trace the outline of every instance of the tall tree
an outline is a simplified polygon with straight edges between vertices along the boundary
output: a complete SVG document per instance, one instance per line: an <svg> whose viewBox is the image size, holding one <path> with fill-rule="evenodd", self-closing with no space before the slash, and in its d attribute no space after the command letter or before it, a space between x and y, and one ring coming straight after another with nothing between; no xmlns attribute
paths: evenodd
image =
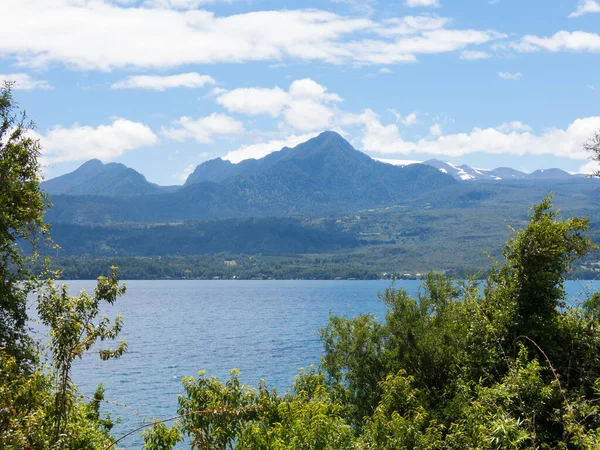
<svg viewBox="0 0 600 450"><path fill-rule="evenodd" d="M32 136L33 124L27 117L25 113L20 111L12 96L11 83L6 82L0 89L0 347L4 348L20 362L26 362L31 356L31 343L26 332L26 299L35 282L30 270L32 260L36 257L40 241L49 229L43 220L44 212L49 203L40 189L40 145L38 139ZM23 241L32 246L32 252L27 257L20 245Z"/></svg>

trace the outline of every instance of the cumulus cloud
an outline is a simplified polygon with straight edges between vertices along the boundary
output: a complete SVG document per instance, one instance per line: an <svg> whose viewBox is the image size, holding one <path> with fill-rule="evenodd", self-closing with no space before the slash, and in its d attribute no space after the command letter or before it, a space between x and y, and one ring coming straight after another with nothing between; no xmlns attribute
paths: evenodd
<svg viewBox="0 0 600 450"><path fill-rule="evenodd" d="M520 80L522 78L522 74L519 72L514 73L508 72L499 72L498 75L501 78L505 80L509 80L516 81Z"/></svg>
<svg viewBox="0 0 600 450"><path fill-rule="evenodd" d="M586 14L595 13L600 13L600 3L594 0L583 0L578 3L577 9L568 16L570 18L574 18L582 16Z"/></svg>
<svg viewBox="0 0 600 450"><path fill-rule="evenodd" d="M159 140L149 127L139 122L133 122L122 118L114 119L113 124L94 127L76 124L69 128L58 126L50 129L45 133L39 136L43 151L43 162L50 164L71 161L87 160L97 158L107 162L120 156L127 151L158 144Z"/></svg>
<svg viewBox="0 0 600 450"><path fill-rule="evenodd" d="M440 6L439 0L406 0L404 4L408 7L430 7L439 8Z"/></svg>
<svg viewBox="0 0 600 450"><path fill-rule="evenodd" d="M366 110L360 115L364 129L364 133L361 140L365 150L373 153L406 155L413 153L423 153L453 157L457 157L476 152L483 152L492 154L537 155L551 155L583 160L588 158L588 153L583 149L583 145L600 127L600 117L591 117L578 119L572 122L566 129L550 128L535 134L530 127L520 122L513 122L494 128L474 128L471 132L442 135L416 141L405 140L395 124L384 125L372 110Z"/></svg>
<svg viewBox="0 0 600 450"><path fill-rule="evenodd" d="M52 89L51 85L48 81L44 80L35 80L29 75L25 73L13 73L9 74L0 74L0 83L3 83L7 81L14 83L13 89L18 90L28 90L41 89L45 90Z"/></svg>
<svg viewBox="0 0 600 450"><path fill-rule="evenodd" d="M207 75L201 75L195 72L166 76L154 76L146 75L130 76L123 80L116 82L111 85L111 89L144 89L160 91L164 91L165 89L182 87L189 88L200 88L208 84L215 84L216 82L213 78Z"/></svg>
<svg viewBox="0 0 600 450"><path fill-rule="evenodd" d="M273 117L283 117L286 123L298 130L307 131L326 128L330 125L335 114L334 110L327 105L333 102L342 102L341 96L328 92L327 88L308 78L293 81L287 92L277 86L273 88L240 88L220 94L217 98L217 102L231 112L253 115L267 114Z"/></svg>
<svg viewBox="0 0 600 450"><path fill-rule="evenodd" d="M508 44L508 47L520 52L536 52L544 50L552 52L568 51L575 52L588 52L595 53L600 52L600 35L594 33L579 31L572 32L564 31L560 31L549 37L541 37L533 35L526 35L518 41Z"/></svg>
<svg viewBox="0 0 600 450"><path fill-rule="evenodd" d="M277 86L274 88L240 88L220 93L217 98L217 102L231 112L241 113L251 115L269 114L274 117L279 116L283 107L291 101L291 95Z"/></svg>
<svg viewBox="0 0 600 450"><path fill-rule="evenodd" d="M315 133L308 133L306 134L289 136L283 139L276 139L249 145L245 145L225 155L223 159L228 160L234 164L247 159L259 159L264 157L269 154L280 150L284 147L290 147L292 148L318 135Z"/></svg>
<svg viewBox="0 0 600 450"><path fill-rule="evenodd" d="M200 144L207 144L212 142L214 136L223 136L240 133L244 128L242 123L229 116L221 114L214 113L209 116L197 119L185 116L173 122L172 127L162 127L161 132L164 136L177 141L182 142L189 139L193 139Z"/></svg>
<svg viewBox="0 0 600 450"><path fill-rule="evenodd" d="M430 135L434 136L438 136L442 135L443 131L442 127L441 125L436 123L437 124L432 125L429 130Z"/></svg>
<svg viewBox="0 0 600 450"><path fill-rule="evenodd" d="M217 16L209 11L188 7L201 5L190 0L171 0L150 6L132 2L126 5L103 0L3 0L3 25L0 29L0 53L15 58L19 65L39 68L56 63L81 69L109 71L118 68L166 69L191 64L260 61L280 61L290 58L308 61L322 61L333 64L389 64L415 61L420 53L432 54L456 51L505 37L494 30L447 29L448 19L431 17L409 17L402 19L377 21L364 18L347 17L325 11L313 9L250 12L226 16ZM41 16L45 20L30 20Z"/></svg>

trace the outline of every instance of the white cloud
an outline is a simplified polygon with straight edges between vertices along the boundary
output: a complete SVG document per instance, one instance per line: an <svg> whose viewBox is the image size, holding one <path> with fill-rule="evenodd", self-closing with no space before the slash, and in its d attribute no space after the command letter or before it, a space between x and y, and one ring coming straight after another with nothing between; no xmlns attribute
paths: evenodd
<svg viewBox="0 0 600 450"><path fill-rule="evenodd" d="M589 161L589 162L583 165L579 168L579 173L590 174L596 173L600 172L600 163L596 161Z"/></svg>
<svg viewBox="0 0 600 450"><path fill-rule="evenodd" d="M109 125L101 125L97 127L83 126L76 124L69 128L64 128L59 126L49 129L46 133L41 135L40 139L43 151L43 161L50 164L71 161L87 160L97 158L107 162L120 156L127 151L157 144L159 140L149 127L141 123L119 118Z"/></svg>
<svg viewBox="0 0 600 450"><path fill-rule="evenodd" d="M161 133L168 138L181 142L189 139L193 139L200 144L207 144L212 142L215 135L227 135L240 133L244 128L242 123L229 116L221 114L214 113L206 117L200 118L195 120L189 117L184 116L174 122L172 127L161 127Z"/></svg>
<svg viewBox="0 0 600 450"><path fill-rule="evenodd" d="M597 1L593 0L581 0L578 5L576 10L567 17L574 18L579 17L586 14L593 13L600 13L600 5Z"/></svg>
<svg viewBox="0 0 600 450"><path fill-rule="evenodd" d="M271 89L265 88L240 88L220 94L217 98L217 102L223 106L229 111L251 115L267 114L276 117L282 116L286 122L297 130L308 131L327 128L331 123L336 113L326 104L343 101L339 95L327 92L327 88L317 83L310 78L293 81L287 92L277 86Z"/></svg>
<svg viewBox="0 0 600 450"><path fill-rule="evenodd" d="M422 163L422 161L414 160L395 159L377 158L373 158L374 160L397 166L403 166Z"/></svg>
<svg viewBox="0 0 600 450"><path fill-rule="evenodd" d="M509 80L516 81L520 80L522 78L522 74L519 72L514 73L508 72L499 72L498 75L501 78L505 80Z"/></svg>
<svg viewBox="0 0 600 450"><path fill-rule="evenodd" d="M154 8L186 10L196 9L200 7L208 4L217 3L219 0L146 0L142 2L145 7ZM126 4L131 3L135 3L135 0L117 0L117 3L121 3ZM220 0L224 3L232 3L232 0Z"/></svg>
<svg viewBox="0 0 600 450"><path fill-rule="evenodd" d="M14 58L20 66L40 68L54 63L80 69L108 71L119 68L166 69L185 65L227 62L270 61L281 62L288 58L337 64L389 64L416 61L419 53L435 54L459 50L505 37L494 31L445 29L448 19L427 17L409 17L394 21L347 17L316 9L269 11L257 11L227 16L217 16L209 11L197 9L185 10L194 2L184 1L182 9L172 0L161 6L118 5L107 0L3 0L3 25L0 29L0 54Z"/></svg>
<svg viewBox="0 0 600 450"><path fill-rule="evenodd" d="M376 30L376 33L383 36L403 36L412 35L421 32L442 29L452 21L447 18L436 16L423 15L421 16L407 16L400 18L393 18L385 20L380 28Z"/></svg>
<svg viewBox="0 0 600 450"><path fill-rule="evenodd" d="M35 80L30 77L30 75L23 73L14 73L10 74L0 74L0 83L4 83L6 81L14 83L13 90L28 90L41 89L45 90L52 89L51 85L48 81L44 80Z"/></svg>
<svg viewBox="0 0 600 450"><path fill-rule="evenodd" d="M549 37L540 37L532 35L527 35L518 41L508 44L509 47L521 52L535 52L543 50L554 52L564 51L583 52L600 52L600 35L594 33L579 31L572 32L564 31L560 31Z"/></svg>
<svg viewBox="0 0 600 450"><path fill-rule="evenodd" d="M408 115L399 121L403 124L408 127L414 125L418 123L417 115L413 112Z"/></svg>
<svg viewBox="0 0 600 450"><path fill-rule="evenodd" d="M404 117L394 109L388 109L395 117L396 118L396 122L400 123L407 127L409 127L418 123L417 113L413 112ZM357 121L360 122L360 120Z"/></svg>
<svg viewBox="0 0 600 450"><path fill-rule="evenodd" d="M338 102L342 100L338 94L327 92L327 88L317 83L313 80L309 78L297 80L290 85L289 92L292 97L306 99L312 99L316 101L331 102Z"/></svg>
<svg viewBox="0 0 600 450"><path fill-rule="evenodd" d="M290 102L290 95L282 89L277 86L273 89L265 88L240 88L220 93L217 98L217 102L231 112L241 113L251 115L269 114L276 117L280 114L283 107Z"/></svg>
<svg viewBox="0 0 600 450"><path fill-rule="evenodd" d="M283 139L277 140L277 139L259 143L243 146L236 150L230 152L222 158L233 163L237 163L243 160L250 159L259 159L264 157L269 154L280 150L284 147L294 147L316 136L318 133L307 133L309 134L293 135Z"/></svg>
<svg viewBox="0 0 600 450"><path fill-rule="evenodd" d="M507 133L512 131L516 131L520 132L524 131L528 132L532 131L532 127L519 121L514 121L510 122L506 122L495 128L501 131Z"/></svg>
<svg viewBox="0 0 600 450"><path fill-rule="evenodd" d="M430 7L439 8L440 6L439 0L406 0L404 4L408 7Z"/></svg>
<svg viewBox="0 0 600 450"><path fill-rule="evenodd" d="M388 74L392 73L392 70L386 67L384 67L380 69L379 72L380 73L384 74Z"/></svg>
<svg viewBox="0 0 600 450"><path fill-rule="evenodd" d="M365 150L373 153L406 155L413 153L422 153L452 157L459 157L470 153L481 152L493 154L534 155L550 155L585 160L590 155L583 149L583 145L600 127L600 117L591 117L574 120L566 129L550 128L540 133L533 133L530 127L519 122L504 124L496 128L474 128L471 132L443 135L413 142L403 139L398 128L395 124L384 125L373 111L367 110L360 115L364 129L362 143Z"/></svg>
<svg viewBox="0 0 600 450"><path fill-rule="evenodd" d="M326 106L314 100L298 100L292 102L284 112L284 119L297 130L308 131L327 128L331 125L331 121L334 116L334 112Z"/></svg>
<svg viewBox="0 0 600 450"><path fill-rule="evenodd" d="M417 62L416 54L435 54L451 52L462 50L471 45L478 45L506 37L505 35L492 31L435 29L407 36L401 36L392 41L385 41L372 39L346 43L346 45L350 52L355 55L355 64L387 64Z"/></svg>
<svg viewBox="0 0 600 450"><path fill-rule="evenodd" d="M487 59L491 57L492 56L488 53L483 51L472 51L466 50L462 52L461 51L460 57L461 59L466 60L476 60Z"/></svg>
<svg viewBox="0 0 600 450"><path fill-rule="evenodd" d="M436 123L437 124L432 125L429 130L430 135L434 136L438 136L442 135L443 131L442 127L441 125Z"/></svg>
<svg viewBox="0 0 600 450"><path fill-rule="evenodd" d="M159 76L141 75L128 77L111 85L111 89L147 89L151 90L164 91L165 89L182 87L189 88L200 88L208 84L216 84L215 80L211 77L207 75L201 75L195 72L166 76Z"/></svg>

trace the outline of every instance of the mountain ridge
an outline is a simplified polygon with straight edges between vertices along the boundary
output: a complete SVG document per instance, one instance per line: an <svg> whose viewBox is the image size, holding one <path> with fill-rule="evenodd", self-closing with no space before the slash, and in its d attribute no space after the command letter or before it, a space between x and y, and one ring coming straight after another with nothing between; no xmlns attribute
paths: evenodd
<svg viewBox="0 0 600 450"><path fill-rule="evenodd" d="M156 194L170 190L173 187L164 187L148 182L141 173L120 163L113 162L105 164L97 159L91 159L74 171L41 183L42 190L52 195L66 194L71 195L131 195Z"/></svg>
<svg viewBox="0 0 600 450"><path fill-rule="evenodd" d="M188 177L182 186L161 186L148 182L142 174L119 163L102 163L98 158L87 161L74 171L43 182L42 187L45 191L53 195L124 195L151 194L170 192L196 184L208 182L220 183L232 178L267 170L294 154L295 159L302 156L293 150L297 148L284 147L259 159L248 159L235 163L220 157L208 160L198 165ZM459 165L436 159L431 159L420 162L414 161L406 162L373 158L355 149L336 132L326 131L317 137L324 141L326 136L334 140L340 139L347 143L352 149L365 157L388 165L405 166L417 164L431 166L459 181L500 181L526 179L561 179L565 180L584 177L584 174L572 174L557 168L541 169L528 173L508 167L500 167L493 169L485 169L473 168L465 164Z"/></svg>
<svg viewBox="0 0 600 450"><path fill-rule="evenodd" d="M457 181L429 166L419 165L403 168L382 163L355 149L337 133L327 132L286 151L258 170L227 177L220 182L206 181L191 184L171 193L158 193L148 196L91 196L59 195L53 196L54 208L48 212L50 220L55 222L80 223L157 222L164 221L204 219L208 218L284 216L326 214L371 207L379 207L404 201L422 193L455 185Z"/></svg>

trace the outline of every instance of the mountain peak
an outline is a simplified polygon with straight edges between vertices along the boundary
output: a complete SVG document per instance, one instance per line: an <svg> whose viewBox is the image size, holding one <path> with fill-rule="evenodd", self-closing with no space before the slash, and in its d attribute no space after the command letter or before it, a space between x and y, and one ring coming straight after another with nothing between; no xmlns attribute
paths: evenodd
<svg viewBox="0 0 600 450"><path fill-rule="evenodd" d="M104 165L102 161L98 159L91 159L82 164L79 168L80 169L84 168L97 167L103 167Z"/></svg>
<svg viewBox="0 0 600 450"><path fill-rule="evenodd" d="M334 131L324 131L315 137L300 145L311 143L314 145L337 145L341 144L350 146L349 142L342 136L338 133Z"/></svg>
<svg viewBox="0 0 600 450"><path fill-rule="evenodd" d="M93 159L86 162L74 171L43 182L41 186L43 190L52 195L66 194L71 195L108 195L131 194L145 194L156 193L162 190L157 186L148 182L142 174L120 163L113 163L103 164L99 159Z"/></svg>

